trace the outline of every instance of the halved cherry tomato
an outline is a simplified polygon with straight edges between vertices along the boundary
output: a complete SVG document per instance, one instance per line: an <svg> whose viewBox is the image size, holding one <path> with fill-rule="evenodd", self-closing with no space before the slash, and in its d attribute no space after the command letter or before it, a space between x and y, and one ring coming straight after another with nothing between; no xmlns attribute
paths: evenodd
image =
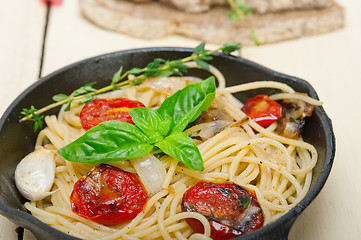
<svg viewBox="0 0 361 240"><path fill-rule="evenodd" d="M263 226L264 218L262 211L254 193L253 193L234 183L216 183L201 181L186 191L183 196L182 205L182 211L197 212L202 214L209 220L211 227L211 237L216 240L233 238L253 231ZM193 230L198 233L203 233L203 226L198 220L190 218L186 220Z"/></svg>
<svg viewBox="0 0 361 240"><path fill-rule="evenodd" d="M124 171L112 166L104 164L100 164L91 170L88 175L81 178L75 183L70 199L71 205L73 212L80 216L104 225L116 225L122 222L133 219L135 217L142 211L149 197L144 187L138 178L134 174Z"/></svg>
<svg viewBox="0 0 361 240"><path fill-rule="evenodd" d="M138 101L134 101L124 98L116 98L114 99L96 99L89 102L84 106L80 114L80 118L81 122L83 128L87 130L97 125L102 122L112 120L116 120L129 123L134 124L129 113L129 108L142 107L146 107L142 103Z"/></svg>
<svg viewBox="0 0 361 240"><path fill-rule="evenodd" d="M246 113L247 116L263 127L267 127L282 117L282 106L276 102L272 100L269 96L265 95L257 95L246 102L242 108L242 111Z"/></svg>

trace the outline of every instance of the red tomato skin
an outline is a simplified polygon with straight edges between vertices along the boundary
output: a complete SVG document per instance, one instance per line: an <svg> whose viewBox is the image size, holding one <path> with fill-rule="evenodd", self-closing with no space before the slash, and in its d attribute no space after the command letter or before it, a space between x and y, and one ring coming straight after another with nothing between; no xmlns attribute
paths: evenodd
<svg viewBox="0 0 361 240"><path fill-rule="evenodd" d="M261 208L254 193L234 183L216 183L201 181L186 191L182 200L182 211L195 211L204 215L210 223L211 229L211 238L217 240L222 240L234 238L253 231L263 226L264 218L263 214L261 210L253 216L252 220L241 230L225 224L221 223L223 220L231 222L237 226L237 217L241 215L244 211L244 210L237 200L246 197L250 197L250 201L249 206ZM198 233L203 233L204 231L203 225L196 219L190 218L186 220L193 230ZM231 194L227 196L218 189L225 189L225 191L229 191Z"/></svg>
<svg viewBox="0 0 361 240"><path fill-rule="evenodd" d="M80 120L82 126L86 131L102 122L112 120L116 120L129 123L134 124L131 117L129 113L129 108L142 107L146 107L141 102L137 101L130 100L125 98L116 98L112 99L96 99L89 102L84 106L80 114Z"/></svg>
<svg viewBox="0 0 361 240"><path fill-rule="evenodd" d="M92 169L88 175L81 177L75 184L72 193L70 197L70 201L73 212L80 216L98 223L109 226L118 224L135 218L144 208L149 197L144 187L138 178L132 173L124 171L112 166L104 164L100 164Z"/></svg>
<svg viewBox="0 0 361 240"><path fill-rule="evenodd" d="M263 127L267 127L278 120L282 117L282 106L273 100L267 95L258 95L252 98L251 98L246 102L242 108L242 111L245 112L248 117L249 117L261 126Z"/></svg>

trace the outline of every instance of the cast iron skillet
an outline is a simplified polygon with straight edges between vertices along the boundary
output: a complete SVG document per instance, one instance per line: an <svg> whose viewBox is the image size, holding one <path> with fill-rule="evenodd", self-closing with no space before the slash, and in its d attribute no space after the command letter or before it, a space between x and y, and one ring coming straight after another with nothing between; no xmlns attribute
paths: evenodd
<svg viewBox="0 0 361 240"><path fill-rule="evenodd" d="M78 239L56 230L35 218L26 211L23 206L25 200L16 189L14 182L14 171L17 164L23 157L33 150L36 135L33 131L32 122L19 123L20 114L23 108L28 108L32 105L40 108L52 102L52 96L58 93L70 94L74 90L90 82L96 81L98 83L93 87L98 88L109 84L113 74L123 65L125 71L134 67L143 67L158 57L165 59L179 59L190 55L193 50L180 48L148 48L124 51L108 54L88 59L71 65L61 69L41 79L23 92L8 108L0 120L0 213L18 225L31 230L38 239ZM307 120L303 134L305 141L312 143L317 148L319 156L310 190L303 200L296 206L276 221L254 232L237 239L287 239L290 228L296 219L318 194L324 185L332 167L335 151L335 140L330 120L322 107L316 107L313 116ZM278 81L289 85L299 92L304 92L315 98L319 98L310 84L301 79L278 73L257 64L241 58L219 54L215 54L211 63L220 69L225 76L228 86L254 81L265 80ZM270 93L270 88L245 92L235 95L243 102L250 97L262 93ZM195 74L201 77L207 77L207 72L200 70L192 70L189 74ZM48 114L56 114L59 108L48 112Z"/></svg>

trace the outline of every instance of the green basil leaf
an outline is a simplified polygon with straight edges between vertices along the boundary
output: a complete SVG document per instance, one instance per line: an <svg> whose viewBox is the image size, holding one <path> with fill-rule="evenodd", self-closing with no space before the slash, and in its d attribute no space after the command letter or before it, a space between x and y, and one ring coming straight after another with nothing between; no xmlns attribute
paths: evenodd
<svg viewBox="0 0 361 240"><path fill-rule="evenodd" d="M215 96L215 89L216 91L215 80L213 76L199 83L189 85L183 89L178 91L170 97L166 98L157 111L163 118L163 119L172 118L173 120L172 132L183 131L188 124L198 118L200 114L208 108L212 102Z"/></svg>
<svg viewBox="0 0 361 240"><path fill-rule="evenodd" d="M215 97L215 93L209 93L211 94L207 94L205 98L197 105L189 111L185 113L181 119L173 126L172 131L172 132L179 131L183 131L189 123L190 123L196 120L201 114L204 111L210 106Z"/></svg>
<svg viewBox="0 0 361 240"><path fill-rule="evenodd" d="M171 118L167 118L167 119L162 120L161 124L159 125L158 132L163 136L167 136L169 134L171 126L172 126L173 120Z"/></svg>
<svg viewBox="0 0 361 240"><path fill-rule="evenodd" d="M129 114L131 115L133 121L139 129L143 131L148 137L148 143L155 143L160 141L163 139L162 134L159 133L159 129L162 124L163 120L162 118L155 110L143 107L139 107L137 108L133 108L129 110Z"/></svg>
<svg viewBox="0 0 361 240"><path fill-rule="evenodd" d="M111 121L104 122L90 129L82 136L73 142L58 150L58 154L60 155L69 161L87 163L97 163L122 160L144 156L153 150L153 146L147 143L148 138L138 127L128 123L113 120Z"/></svg>
<svg viewBox="0 0 361 240"><path fill-rule="evenodd" d="M170 135L163 140L155 144L158 147L165 153L172 157L177 159L189 167L195 170L200 171L204 171L204 166L202 157L198 148L193 141L188 135L183 132L177 132Z"/></svg>
<svg viewBox="0 0 361 240"><path fill-rule="evenodd" d="M161 115L157 112L155 110L143 107L133 108L128 111L131 116L133 121L139 129L140 128L149 138L148 143L153 143L161 141L168 133L172 122L172 118L163 119Z"/></svg>
<svg viewBox="0 0 361 240"><path fill-rule="evenodd" d="M162 120L162 117L154 110L149 108L143 107L136 107L138 108L133 108L129 109L129 113L132 118L132 120L136 125L138 127L148 136L152 134L152 132L157 131Z"/></svg>

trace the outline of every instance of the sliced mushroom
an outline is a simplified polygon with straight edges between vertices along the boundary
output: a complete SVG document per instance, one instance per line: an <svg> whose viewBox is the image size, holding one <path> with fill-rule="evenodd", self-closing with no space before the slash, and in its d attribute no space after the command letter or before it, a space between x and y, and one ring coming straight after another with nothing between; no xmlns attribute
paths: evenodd
<svg viewBox="0 0 361 240"><path fill-rule="evenodd" d="M278 120L278 125L275 131L280 135L288 138L297 139L301 132L305 123L305 118L311 116L314 109L313 105L300 100L294 99L285 99L282 103L283 114L282 118Z"/></svg>

